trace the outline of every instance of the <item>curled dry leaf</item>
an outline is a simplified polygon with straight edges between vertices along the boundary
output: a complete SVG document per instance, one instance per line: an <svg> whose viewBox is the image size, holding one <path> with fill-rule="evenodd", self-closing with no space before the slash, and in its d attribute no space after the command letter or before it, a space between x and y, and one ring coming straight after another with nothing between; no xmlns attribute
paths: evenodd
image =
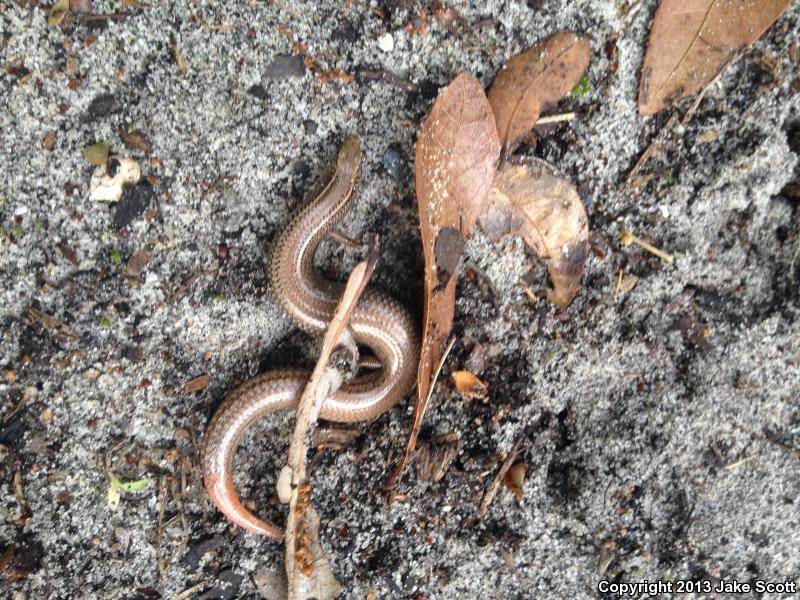
<svg viewBox="0 0 800 600"><path fill-rule="evenodd" d="M460 394L469 398L485 398L488 391L488 386L470 371L462 370L451 373L451 377L456 389Z"/></svg>
<svg viewBox="0 0 800 600"><path fill-rule="evenodd" d="M518 500L522 499L524 495L523 488L525 473L525 467L524 463L515 463L505 474L503 480L503 484L515 495Z"/></svg>
<svg viewBox="0 0 800 600"><path fill-rule="evenodd" d="M424 412L434 366L438 363L443 354L454 316L456 279L454 275L463 250L464 240L484 207L499 157L500 146L492 111L481 84L469 73L461 73L440 95L420 130L415 153L415 181L419 208L425 268L424 328L418 379L418 395L408 450L413 450L415 440Z"/></svg>
<svg viewBox="0 0 800 600"><path fill-rule="evenodd" d="M641 115L652 115L703 87L723 68L735 52L751 44L779 17L790 4L790 0L663 0L654 17L640 79L638 106Z"/></svg>
<svg viewBox="0 0 800 600"><path fill-rule="evenodd" d="M510 58L496 77L488 96L495 118L504 156L509 156L517 147L522 139L534 126L543 108L549 104L554 104L577 84L587 67L589 60L589 44L587 38L581 38L570 32L561 32L537 43L528 50Z"/></svg>
<svg viewBox="0 0 800 600"><path fill-rule="evenodd" d="M479 219L480 225L490 239L496 240L505 235L519 235L538 256L549 260L548 268L554 289L548 291L548 298L554 305L567 306L579 289L579 281L587 253L588 239L588 221L585 209L575 188L558 173L550 164L535 158L517 164L505 163L498 169L486 209Z"/></svg>

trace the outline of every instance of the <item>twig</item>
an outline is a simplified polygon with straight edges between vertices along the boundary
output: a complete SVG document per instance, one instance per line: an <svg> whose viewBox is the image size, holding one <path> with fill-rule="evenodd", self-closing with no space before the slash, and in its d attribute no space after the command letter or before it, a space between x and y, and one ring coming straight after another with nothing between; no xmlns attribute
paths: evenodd
<svg viewBox="0 0 800 600"><path fill-rule="evenodd" d="M43 311L33 307L30 307L27 312L28 317L33 321L41 323L47 329L58 339L77 339L79 336L75 330L64 322Z"/></svg>
<svg viewBox="0 0 800 600"><path fill-rule="evenodd" d="M728 464L723 467L726 470L731 470L736 468L754 459L756 457L753 455L748 455L739 460L732 463Z"/></svg>
<svg viewBox="0 0 800 600"><path fill-rule="evenodd" d="M398 88L407 93L415 93L419 91L419 86L407 80L388 70L387 69L359 69L356 73L359 80L370 81L383 81L393 86Z"/></svg>
<svg viewBox="0 0 800 600"><path fill-rule="evenodd" d="M636 163L626 178L625 183L626 185L631 186L638 175L638 173L643 165L650 157L654 151L657 145L659 145L668 132L674 127L677 122L677 113L673 113L667 122L658 133L645 151Z"/></svg>
<svg viewBox="0 0 800 600"><path fill-rule="evenodd" d="M163 554L162 547L164 528L164 516L166 500L167 486L165 477L161 477L159 481L160 485L159 492L158 522L156 544L156 555L157 567L161 575L163 582L166 582L168 574L168 562L163 559Z"/></svg>
<svg viewBox="0 0 800 600"><path fill-rule="evenodd" d="M535 124L536 126L573 120L576 116L576 112L568 112L566 113L551 115L541 117L537 120Z"/></svg>
<svg viewBox="0 0 800 600"><path fill-rule="evenodd" d="M118 13L101 14L78 16L72 16L77 21L81 21L86 22L90 21L113 20L123 20L130 17L136 15L133 13L116 12Z"/></svg>
<svg viewBox="0 0 800 600"><path fill-rule="evenodd" d="M377 237L373 237L366 260L357 264L349 277L340 301L326 332L318 361L298 404L296 415L296 424L289 451L287 464L280 473L278 495L284 501L288 498L290 504L285 536L286 548L286 568L290 600L298 598L316 597L322 599L336 597L340 588L319 543L319 518L310 503L311 487L307 477L307 463L308 445L322 405L326 398L342 384L342 375L336 367L328 364L340 340L346 336L351 346L356 346L347 328L350 318L374 270L378 255Z"/></svg>
<svg viewBox="0 0 800 600"><path fill-rule="evenodd" d="M721 74L720 73L704 86L699 93L690 107L687 111L682 120L681 123L684 127L688 124L702 101L708 90L719 81Z"/></svg>
<svg viewBox="0 0 800 600"><path fill-rule="evenodd" d="M674 262L674 256L657 248L651 244L643 240L627 230L623 230L620 235L623 245L626 246L633 244L637 245L649 252L670 263Z"/></svg>
<svg viewBox="0 0 800 600"><path fill-rule="evenodd" d="M33 515L26 500L24 494L21 471L20 465L17 463L15 474L14 473L13 485L15 496L19 506L20 514L16 521L23 523Z"/></svg>
<svg viewBox="0 0 800 600"><path fill-rule="evenodd" d="M426 408L432 396L434 388L446 360L456 340L454 335L450 340L433 374L428 392L424 402L416 404L414 408L413 424L408 438L406 447L397 467L394 472L388 479L384 485L384 490L393 490L405 470L411 455L415 449L417 440Z"/></svg>
<svg viewBox="0 0 800 600"><path fill-rule="evenodd" d="M495 478L487 488L481 501L478 512L480 516L484 516L501 486L503 478L513 464L519 452L524 435L520 435L516 440L501 466Z"/></svg>
<svg viewBox="0 0 800 600"><path fill-rule="evenodd" d="M194 593L205 586L209 584L209 579L205 579L200 582L188 588L181 592L172 599L175 600L185 600L191 596Z"/></svg>

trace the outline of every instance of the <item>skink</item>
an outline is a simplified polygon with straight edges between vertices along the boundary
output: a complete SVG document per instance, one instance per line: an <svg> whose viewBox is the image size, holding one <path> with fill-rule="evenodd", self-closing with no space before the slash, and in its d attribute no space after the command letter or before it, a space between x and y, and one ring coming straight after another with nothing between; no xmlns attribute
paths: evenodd
<svg viewBox="0 0 800 600"><path fill-rule="evenodd" d="M314 267L314 257L318 246L324 237L344 216L352 205L355 185L360 172L361 152L357 138L347 136L331 168L330 177L319 193L295 215L275 243L269 261L269 274L275 297L293 322L303 330L316 335L323 334L339 300L343 285L323 278ZM419 350L416 326L408 311L392 297L367 289L350 319L350 327L356 342L371 349L380 363L380 369L356 378L328 398L321 409L320 418L341 422L354 422L374 419L400 401L415 382ZM236 493L233 476L233 459L241 437L254 421L274 411L295 407L310 374L303 370L278 370L259 374L229 393L212 418L205 433L202 449L202 464L204 484L212 501L229 520L248 530L278 539L282 537L280 528L253 515L243 506Z"/></svg>

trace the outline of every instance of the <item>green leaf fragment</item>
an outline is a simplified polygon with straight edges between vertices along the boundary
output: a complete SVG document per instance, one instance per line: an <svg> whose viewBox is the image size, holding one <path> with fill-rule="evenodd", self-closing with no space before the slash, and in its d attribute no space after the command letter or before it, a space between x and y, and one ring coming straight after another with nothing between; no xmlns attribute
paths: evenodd
<svg viewBox="0 0 800 600"><path fill-rule="evenodd" d="M107 329L111 329L113 325L111 320L107 317L103 317L100 321L100 326Z"/></svg>
<svg viewBox="0 0 800 600"><path fill-rule="evenodd" d="M584 75L569 93L577 97L582 97L592 89L592 84L590 80L587 75Z"/></svg>
<svg viewBox="0 0 800 600"><path fill-rule="evenodd" d="M109 472L111 488L125 492L134 492L142 490L150 484L151 480L150 478L144 478L132 481L123 481L117 477L114 473Z"/></svg>
<svg viewBox="0 0 800 600"><path fill-rule="evenodd" d="M112 249L111 253L110 254L111 259L115 264L120 265L122 262L122 258L120 252L116 249Z"/></svg>
<svg viewBox="0 0 800 600"><path fill-rule="evenodd" d="M69 0L58 0L51 8L48 18L48 25L53 26L60 24L69 12L69 7L70 5Z"/></svg>
<svg viewBox="0 0 800 600"><path fill-rule="evenodd" d="M84 147L83 154L86 161L95 166L101 166L107 164L109 153L109 148L108 144L102 143L97 143Z"/></svg>

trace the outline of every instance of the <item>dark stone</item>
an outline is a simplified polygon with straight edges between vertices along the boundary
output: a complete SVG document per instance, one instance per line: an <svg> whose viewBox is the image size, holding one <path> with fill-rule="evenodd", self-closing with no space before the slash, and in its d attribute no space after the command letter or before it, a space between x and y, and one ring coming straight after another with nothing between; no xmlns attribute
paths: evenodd
<svg viewBox="0 0 800 600"><path fill-rule="evenodd" d="M396 181L403 184L408 178L410 174L410 170L406 160L401 151L395 144L387 148L383 155L382 160L384 167L389 175Z"/></svg>
<svg viewBox="0 0 800 600"><path fill-rule="evenodd" d="M5 422L0 430L0 444L13 449L18 450L24 446L23 436L27 429L27 425L24 418L24 411L18 413L6 422Z"/></svg>
<svg viewBox="0 0 800 600"><path fill-rule="evenodd" d="M154 200L156 195L154 188L148 182L143 182L137 185L125 188L121 199L117 205L113 220L113 225L114 229L119 230L125 229L141 216Z"/></svg>
<svg viewBox="0 0 800 600"><path fill-rule="evenodd" d="M193 571L197 569L203 556L207 553L212 552L224 542L224 538L220 536L213 536L194 542L187 553L183 558L182 561L189 569Z"/></svg>
<svg viewBox="0 0 800 600"><path fill-rule="evenodd" d="M310 168L304 160L301 159L296 161L292 164L291 171L293 176L299 178L300 180L304 180L308 178L310 174Z"/></svg>
<svg viewBox="0 0 800 600"><path fill-rule="evenodd" d="M157 600L161 599L161 595L157 591L152 588L137 588L132 595L125 597L125 600Z"/></svg>
<svg viewBox="0 0 800 600"><path fill-rule="evenodd" d="M440 85L430 80L422 80L417 84L418 88L418 92L420 96L424 99L428 100L437 97L440 87Z"/></svg>
<svg viewBox="0 0 800 600"><path fill-rule="evenodd" d="M344 41L352 43L357 41L359 37L359 28L354 24L348 21L347 21L331 32L331 39Z"/></svg>
<svg viewBox="0 0 800 600"><path fill-rule="evenodd" d="M121 107L113 94L103 94L94 98L87 109L87 120L91 121L105 117L109 115L120 111Z"/></svg>
<svg viewBox="0 0 800 600"><path fill-rule="evenodd" d="M121 352L122 357L127 359L133 362L140 362L144 357L144 348L140 345L135 345L131 346L124 346Z"/></svg>
<svg viewBox="0 0 800 600"><path fill-rule="evenodd" d="M304 120L302 124L304 128L307 133L312 134L316 133L318 128L318 124L314 121L309 119L310 120Z"/></svg>
<svg viewBox="0 0 800 600"><path fill-rule="evenodd" d="M249 91L247 92L260 100L264 101L268 99L269 95L267 91L264 87L259 84L257 84L250 87Z"/></svg>
<svg viewBox="0 0 800 600"><path fill-rule="evenodd" d="M229 600L237 597L239 588L243 580L243 576L236 574L232 570L228 569L218 573L217 578L221 585L216 586L199 596L199 600Z"/></svg>
<svg viewBox="0 0 800 600"><path fill-rule="evenodd" d="M555 164L561 161L567 149L564 141L556 137L546 137L542 139L539 139L535 150L534 155L553 164Z"/></svg>
<svg viewBox="0 0 800 600"><path fill-rule="evenodd" d="M293 77L302 77L305 73L305 67L302 56L298 55L278 55L273 60L266 68L264 75L265 78L278 80Z"/></svg>

